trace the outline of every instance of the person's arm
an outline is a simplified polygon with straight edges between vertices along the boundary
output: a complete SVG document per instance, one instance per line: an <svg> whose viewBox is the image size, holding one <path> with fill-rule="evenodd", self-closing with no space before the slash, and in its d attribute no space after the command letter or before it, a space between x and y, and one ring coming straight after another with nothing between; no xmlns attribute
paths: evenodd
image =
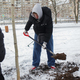
<svg viewBox="0 0 80 80"><path fill-rule="evenodd" d="M27 31L29 30L32 24L32 23L29 19L25 27L26 32Z"/></svg>
<svg viewBox="0 0 80 80"><path fill-rule="evenodd" d="M51 17L48 21L45 32L46 32L45 35L45 40L43 41L48 42L52 34L53 30L53 24L52 19Z"/></svg>
<svg viewBox="0 0 80 80"><path fill-rule="evenodd" d="M4 36L1 29L0 30L0 62L2 62L5 56L5 52L4 41Z"/></svg>
<svg viewBox="0 0 80 80"><path fill-rule="evenodd" d="M45 32L44 33L40 33L38 36L38 42L43 43L41 42L46 42L46 44L49 40L52 34L53 30L53 23L51 18L50 17L47 21L47 25L45 27Z"/></svg>
<svg viewBox="0 0 80 80"><path fill-rule="evenodd" d="M32 24L31 19L31 15L30 13L29 19L25 27L25 29L27 32L30 28Z"/></svg>
<svg viewBox="0 0 80 80"><path fill-rule="evenodd" d="M41 46L45 49L48 41L49 41L50 38L52 34L53 30L53 24L52 19L49 18L48 22L45 28L45 33L40 33L38 36L38 42L41 43L43 42L43 46Z"/></svg>

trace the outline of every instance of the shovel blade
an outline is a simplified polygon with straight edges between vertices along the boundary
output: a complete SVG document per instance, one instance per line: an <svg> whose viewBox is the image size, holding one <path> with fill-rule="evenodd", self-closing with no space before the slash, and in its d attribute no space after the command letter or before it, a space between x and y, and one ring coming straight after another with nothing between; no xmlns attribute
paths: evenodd
<svg viewBox="0 0 80 80"><path fill-rule="evenodd" d="M64 53L58 53L54 56L51 56L55 59L64 60L66 60L66 54Z"/></svg>

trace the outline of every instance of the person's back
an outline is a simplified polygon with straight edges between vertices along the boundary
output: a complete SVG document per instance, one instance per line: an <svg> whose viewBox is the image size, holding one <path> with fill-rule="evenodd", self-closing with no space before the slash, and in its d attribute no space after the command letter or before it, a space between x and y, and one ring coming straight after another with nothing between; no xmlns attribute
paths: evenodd
<svg viewBox="0 0 80 80"><path fill-rule="evenodd" d="M1 67L1 63L4 59L5 55L5 51L4 42L4 36L0 27L0 80L4 80L4 78L2 74Z"/></svg>

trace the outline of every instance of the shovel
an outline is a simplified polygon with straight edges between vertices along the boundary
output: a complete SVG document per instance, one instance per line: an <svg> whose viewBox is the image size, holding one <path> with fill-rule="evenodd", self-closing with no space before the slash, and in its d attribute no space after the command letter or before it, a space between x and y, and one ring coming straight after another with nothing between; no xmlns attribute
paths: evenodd
<svg viewBox="0 0 80 80"><path fill-rule="evenodd" d="M46 47L45 49L51 53L52 54L54 55L50 57L53 57L54 59L65 60L66 60L66 55L67 54L63 53L58 54L60 53L55 54L50 50ZM41 44L30 36L29 36L28 32L23 32L24 36L26 36L30 38L34 41L41 46L43 46Z"/></svg>

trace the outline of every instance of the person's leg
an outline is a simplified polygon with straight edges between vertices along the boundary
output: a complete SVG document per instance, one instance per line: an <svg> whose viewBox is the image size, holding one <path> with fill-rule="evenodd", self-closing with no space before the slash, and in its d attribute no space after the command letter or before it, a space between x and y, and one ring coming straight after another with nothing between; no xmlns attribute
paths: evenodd
<svg viewBox="0 0 80 80"><path fill-rule="evenodd" d="M53 54L52 54L48 51L47 50L48 62L48 66L55 66L55 59L50 56L53 56ZM53 37L52 35L48 43L47 44L47 48L53 52L54 54L53 47Z"/></svg>
<svg viewBox="0 0 80 80"><path fill-rule="evenodd" d="M32 65L36 67L38 67L40 62L41 51L41 47L38 43L34 42L34 46L33 53L33 64ZM34 39L37 40L37 35L36 33Z"/></svg>
<svg viewBox="0 0 80 80"><path fill-rule="evenodd" d="M0 80L5 80L3 74L2 75L1 64L0 66Z"/></svg>
<svg viewBox="0 0 80 80"><path fill-rule="evenodd" d="M0 74L0 80L5 80L3 74Z"/></svg>

